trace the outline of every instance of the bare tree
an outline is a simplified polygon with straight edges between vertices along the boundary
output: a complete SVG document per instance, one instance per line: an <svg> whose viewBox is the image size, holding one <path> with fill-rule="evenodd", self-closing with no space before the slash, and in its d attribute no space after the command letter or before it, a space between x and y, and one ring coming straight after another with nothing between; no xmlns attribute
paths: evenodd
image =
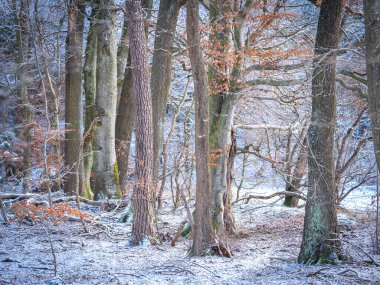
<svg viewBox="0 0 380 285"><path fill-rule="evenodd" d="M312 112L311 123L308 133L308 144L309 148L308 161L309 168L308 179L309 187L305 212L303 238L298 260L301 263L313 264L318 263L334 263L340 256L340 247L336 208L336 198L334 170L334 133L336 121L336 97L335 92L336 52L339 42L339 31L344 0L322 0L314 53L314 67L312 83Z"/></svg>
<svg viewBox="0 0 380 285"><path fill-rule="evenodd" d="M380 24L379 20L380 14L380 2L375 0L364 0L365 31L366 54L367 72L368 98L372 128L374 149L378 170L380 165L380 87L378 82L380 74L380 48L379 44L380 40ZM377 197L376 231L375 236L376 251L380 252L379 241L379 197ZM378 191L376 195L379 195Z"/></svg>
<svg viewBox="0 0 380 285"><path fill-rule="evenodd" d="M95 176L94 195L101 194L106 196L121 195L119 185L118 167L117 167L115 147L115 129L117 96L117 56L116 33L116 12L114 0L100 0L99 5L99 13L97 27L97 36L98 40L97 45L96 82L96 98L95 102L96 112L96 116L100 121L94 131L94 172Z"/></svg>
<svg viewBox="0 0 380 285"><path fill-rule="evenodd" d="M191 64L194 83L195 103L195 145L196 167L196 200L194 224L193 237L193 243L191 251L192 255L202 255L208 249L214 240L214 236L211 218L211 187L209 166L208 143L208 138L209 126L208 119L209 115L208 106L207 77L205 69L201 47L199 32L199 0L188 0L187 5L187 13L186 22L188 47Z"/></svg>
<svg viewBox="0 0 380 285"><path fill-rule="evenodd" d="M128 28L130 47L130 52L132 69L133 91L135 101L136 143L135 176L135 183L132 198L132 203L134 216L132 230L132 244L138 244L143 242L145 238L151 238L155 236L153 221L153 207L152 200L153 188L152 179L153 163L152 159L153 153L152 105L149 85L149 81L146 39L144 29L144 20L142 8L140 0L126 0L127 10L127 16L129 23Z"/></svg>
<svg viewBox="0 0 380 285"><path fill-rule="evenodd" d="M82 48L84 4L83 6L82 0L70 0L68 3L68 29L66 42L67 48L66 71L66 89L65 112L65 121L67 130L65 133L65 163L69 170L70 170L65 184L65 192L72 194L75 192L76 186L76 176L73 172L74 166L78 161L79 151L82 134L81 130L82 122ZM79 184L80 182L79 189L81 193L81 183L82 175L80 175Z"/></svg>

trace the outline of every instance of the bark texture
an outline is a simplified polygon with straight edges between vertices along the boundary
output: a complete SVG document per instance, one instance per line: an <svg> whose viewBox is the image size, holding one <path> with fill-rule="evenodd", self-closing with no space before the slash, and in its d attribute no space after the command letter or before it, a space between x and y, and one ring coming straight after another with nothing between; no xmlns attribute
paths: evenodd
<svg viewBox="0 0 380 285"><path fill-rule="evenodd" d="M132 203L134 216L132 228L132 238L131 242L134 244L139 244L147 238L151 238L155 236L153 221L153 205L151 201L153 189L152 179L153 163L152 159L153 155L152 107L149 81L146 39L144 29L144 20L141 1L137 0L126 0L127 10L127 16L129 20L128 32L129 34L131 62L132 66L133 92L135 100L136 116L135 115L136 125L136 153L135 176L135 183L132 198Z"/></svg>
<svg viewBox="0 0 380 285"><path fill-rule="evenodd" d="M207 83L207 77L204 65L199 33L199 0L188 0L187 5L187 14L186 21L188 49L192 68L192 72L194 83L195 109L195 146L196 168L196 199L192 248L191 253L197 256L204 254L210 247L214 241L214 237L211 216L211 191L209 165L208 144L209 120Z"/></svg>
<svg viewBox="0 0 380 285"><path fill-rule="evenodd" d="M119 173L120 185L123 195L127 195L127 174L128 170L130 146L133 130L135 126L135 103L132 91L133 86L132 77L132 72L131 59L129 51L129 39L128 41L128 52L124 47L122 54L127 55L127 60L125 66L124 75L121 89L116 122L116 149ZM147 38L148 28L148 23L150 16L150 10L152 6L152 0L144 0L142 4L143 9L147 9L144 15L146 15L144 24L145 30L145 35ZM126 18L124 26L125 30L124 41L127 40L125 36L128 35L128 18ZM119 54L119 61L118 68L121 68L122 56L123 55ZM122 75L118 72L118 78Z"/></svg>
<svg viewBox="0 0 380 285"><path fill-rule="evenodd" d="M380 166L380 84L379 80L380 76L380 45L379 47L380 39L380 2L375 0L364 0L365 33L366 52L367 74L368 96L368 100L371 120L374 148L378 169Z"/></svg>
<svg viewBox="0 0 380 285"><path fill-rule="evenodd" d="M117 56L116 33L116 13L114 0L101 0L99 3L99 13L97 27L97 36L98 40L97 47L96 80L96 98L95 102L96 114L98 118L98 123L94 131L94 172L95 176L94 187L94 194L104 196L120 195L118 168L116 160L115 143L115 127L116 115L117 93Z"/></svg>
<svg viewBox="0 0 380 285"><path fill-rule="evenodd" d="M26 34L27 28L27 18L29 7L26 0L21 0L19 10L19 12L15 0L15 13L17 26L16 33L17 52L16 57L16 63L18 64L17 71L17 78L19 87L18 94L22 104L20 109L22 128L19 138L23 145L23 164L22 168L23 172L23 192L26 193L31 191L31 181L32 158L31 135L30 131L31 125L32 115L27 86L27 72L26 63L28 43L27 45L28 38Z"/></svg>
<svg viewBox="0 0 380 285"><path fill-rule="evenodd" d="M89 30L87 37L87 44L85 54L85 61L83 70L84 80L85 104L84 130L86 134L95 118L96 81L96 71L97 49L97 34L96 27L97 7L93 2ZM83 185L82 194L85 198L92 199L93 197L93 193L91 187L91 176L93 165L93 148L92 136L85 139L83 147Z"/></svg>
<svg viewBox="0 0 380 285"><path fill-rule="evenodd" d="M82 134L81 130L82 122L82 50L83 28L83 24L84 6L81 0L70 0L68 4L68 30L66 42L67 49L66 66L66 89L65 112L65 123L66 127L65 138L65 164L69 171L64 188L65 193L74 194L77 188L76 175L74 172L79 157ZM81 182L82 174L80 173L79 183ZM81 192L81 185L79 185L79 191Z"/></svg>
<svg viewBox="0 0 380 285"><path fill-rule="evenodd" d="M314 66L312 84L312 112L311 123L308 133L309 156L308 161L309 168L308 179L309 189L306 203L303 238L298 260L301 263L311 264L320 263L335 263L340 256L340 247L336 208L337 194L335 190L334 163L334 132L336 121L336 104L335 87L336 65L336 52L339 42L339 31L343 6L343 0L323 0L321 6L314 55Z"/></svg>
<svg viewBox="0 0 380 285"><path fill-rule="evenodd" d="M154 168L153 172L155 185L157 185L160 162L160 158L162 150L165 117L167 106L167 102L171 83L173 50L172 49L177 23L179 11L184 1L182 0L161 0L160 4L157 21L154 45L151 82L151 86L153 113L153 136L154 134L153 144L154 160L153 158Z"/></svg>

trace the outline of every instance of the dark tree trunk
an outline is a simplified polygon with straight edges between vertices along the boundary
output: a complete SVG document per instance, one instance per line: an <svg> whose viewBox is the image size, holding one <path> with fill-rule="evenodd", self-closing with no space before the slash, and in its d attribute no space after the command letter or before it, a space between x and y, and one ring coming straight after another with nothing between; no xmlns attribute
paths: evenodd
<svg viewBox="0 0 380 285"><path fill-rule="evenodd" d="M154 184L157 186L161 152L162 152L162 140L163 140L165 116L171 82L172 68L172 49L177 23L179 11L184 1L182 0L161 0L157 20L153 57L151 83L152 102L153 110L153 133L154 137L153 142L153 150L154 154L153 161L154 166L153 174Z"/></svg>
<svg viewBox="0 0 380 285"><path fill-rule="evenodd" d="M23 164L22 168L23 172L23 192L26 193L31 191L31 181L32 159L31 134L31 125L32 115L27 86L26 78L27 68L25 67L27 62L26 57L28 45L28 38L26 34L27 28L27 16L29 12L29 6L26 0L21 0L20 5L19 14L17 7L17 1L14 2L15 6L16 24L17 22L16 37L17 49L16 62L18 66L17 71L17 78L19 87L18 94L21 101L19 113L21 115L19 120L22 125L21 133L19 134L19 138L23 146Z"/></svg>
<svg viewBox="0 0 380 285"><path fill-rule="evenodd" d="M144 18L140 0L126 0L127 10L127 15L129 23L128 29L130 42L130 48L131 62L133 69L132 75L133 83L133 92L135 100L136 116L135 115L136 125L136 148L135 183L132 197L132 201L134 217L132 229L132 243L137 244L141 243L146 238L151 238L155 236L153 221L152 187L153 153L152 107L149 81L146 39L144 29Z"/></svg>
<svg viewBox="0 0 380 285"><path fill-rule="evenodd" d="M81 129L82 123L82 46L84 17L84 6L81 0L70 0L68 4L68 29L66 43L67 47L66 60L66 89L65 112L65 124L67 129L65 133L65 164L69 171L64 189L66 193L73 194L77 188L76 175L73 171L78 167L74 167L79 161L80 146L82 135ZM82 183L82 172L79 175L79 190L81 193Z"/></svg>
<svg viewBox="0 0 380 285"><path fill-rule="evenodd" d="M201 255L210 247L214 240L213 229L211 219L211 187L209 167L208 142L208 133L209 125L208 121L209 115L208 106L207 77L204 65L199 34L199 0L188 0L187 5L187 14L186 21L188 46L194 83L195 109L195 146L196 168L196 199L194 225L193 238L193 243L191 253L197 256Z"/></svg>
<svg viewBox="0 0 380 285"><path fill-rule="evenodd" d="M368 100L370 112L374 146L376 159L378 168L380 167L380 86L379 82L380 74L380 19L380 1L376 0L364 0L365 31L366 52L367 74L368 96Z"/></svg>
<svg viewBox="0 0 380 285"><path fill-rule="evenodd" d="M321 6L314 55L314 67L312 83L312 110L311 125L308 131L308 138L309 154L308 163L309 167L308 180L309 187L305 213L303 237L301 248L298 259L300 263L312 264L319 263L335 263L340 256L340 247L336 208L336 197L334 171L334 157L333 153L334 143L334 132L336 121L335 75L336 71L336 52L339 42L339 31L343 6L343 0L323 0Z"/></svg>
<svg viewBox="0 0 380 285"><path fill-rule="evenodd" d="M120 185L123 195L127 195L127 174L128 170L130 146L133 130L135 126L135 103L132 91L133 86L132 77L131 59L128 46L128 54L125 66L124 75L121 89L116 121L116 149L118 165ZM143 9L148 9L144 12L145 18L145 35L147 38L148 28L148 22L150 18L152 4L152 0L143 0L142 5ZM125 35L128 35L128 18L126 18L124 27L125 29L124 41L126 41ZM125 48L121 51L119 47L119 52L125 55L127 54ZM122 60L120 53L118 68L121 68L121 62ZM118 78L121 76L119 70Z"/></svg>

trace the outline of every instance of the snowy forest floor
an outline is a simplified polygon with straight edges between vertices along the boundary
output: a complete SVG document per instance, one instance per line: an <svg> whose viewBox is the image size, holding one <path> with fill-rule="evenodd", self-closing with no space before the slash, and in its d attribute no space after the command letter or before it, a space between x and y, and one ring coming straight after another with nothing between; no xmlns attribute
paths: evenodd
<svg viewBox="0 0 380 285"><path fill-rule="evenodd" d="M120 223L120 211L108 212L102 211L98 208L82 204L84 211L90 213L108 229L98 225L89 226L89 233L85 234L80 222L63 222L58 226L49 226L50 238L43 225L37 224L33 225L14 223L0 225L0 284L186 284L360 284L380 284L380 267L374 265L373 258L379 263L380 256L373 255L371 237L374 231L374 207L371 203L372 190L361 190L348 197L344 205L351 213L339 211L339 222L344 251L351 257L352 261L336 266L304 266L296 263L302 236L302 229L304 209L292 209L281 206L281 201L274 203L278 198L264 201L252 200L247 204L236 204L234 209L239 231L235 237L224 238L233 254L232 259L215 256L197 258L186 256L192 241L181 237L173 248L168 240L159 245L132 247L128 245L131 229L130 223ZM186 216L186 211L182 206L173 214L170 202L159 213L158 229L160 233L167 236L175 234L181 222ZM54 266L51 243L55 251L58 277L54 277ZM265 189L256 193L271 192Z"/></svg>

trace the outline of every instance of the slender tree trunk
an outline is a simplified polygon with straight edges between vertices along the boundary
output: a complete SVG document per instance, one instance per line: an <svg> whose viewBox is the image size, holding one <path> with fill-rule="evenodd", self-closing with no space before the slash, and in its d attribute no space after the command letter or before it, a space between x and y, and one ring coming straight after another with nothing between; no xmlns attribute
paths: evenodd
<svg viewBox="0 0 380 285"><path fill-rule="evenodd" d="M96 80L96 72L97 50L97 36L96 27L97 7L93 4L90 20L90 26L87 37L87 42L85 54L85 61L83 70L84 80L85 104L84 129L86 134L95 118ZM85 140L83 147L83 183L82 194L85 198L92 199L93 197L93 193L91 187L91 175L93 167L93 141L91 136Z"/></svg>
<svg viewBox="0 0 380 285"><path fill-rule="evenodd" d="M295 165L294 170L292 174L289 178L289 182L286 187L285 191L290 192L296 192L300 191L302 178L306 171L308 155L307 154L307 142L306 138L305 138L301 146ZM298 206L299 198L298 196L293 196L285 195L285 199L283 204L288 207L296 207Z"/></svg>
<svg viewBox="0 0 380 285"><path fill-rule="evenodd" d="M336 102L335 89L336 55L334 49L338 49L339 39L339 31L343 6L343 0L322 0L316 39L314 57L314 69L312 83L312 114L311 123L308 133L309 156L308 161L309 168L308 179L309 187L306 205L302 245L298 259L300 263L312 264L319 263L335 263L341 257L336 208L336 197L334 171L334 132L336 121Z"/></svg>
<svg viewBox="0 0 380 285"><path fill-rule="evenodd" d="M140 244L146 238L151 238L155 236L153 221L153 206L151 198L153 193L152 182L153 160L152 162L153 150L152 109L151 97L149 85L149 80L147 57L147 50L146 39L144 29L144 20L141 1L137 0L126 0L127 10L127 15L129 22L128 30L130 43L130 51L132 68L133 90L135 101L136 114L135 118L136 122L136 146L135 183L132 198L132 202L134 217L132 228L132 244Z"/></svg>
<svg viewBox="0 0 380 285"><path fill-rule="evenodd" d="M16 32L16 37L17 49L16 62L18 65L17 72L17 76L19 88L19 96L21 100L21 122L23 126L20 138L23 145L23 164L22 169L24 173L23 180L23 192L26 193L31 191L30 181L31 177L32 159L31 136L30 129L31 131L31 124L32 114L27 87L26 76L27 71L25 67L26 55L26 51L28 46L26 33L27 29L27 15L29 7L26 0L21 0L19 11L18 13L17 2L14 1L15 14L17 27Z"/></svg>
<svg viewBox="0 0 380 285"><path fill-rule="evenodd" d="M379 47L380 39L380 2L375 0L364 0L365 31L366 54L367 72L368 98L372 129L374 150L378 168L380 168L380 86L379 82L380 74L380 45Z"/></svg>
<svg viewBox="0 0 380 285"><path fill-rule="evenodd" d="M119 44L118 43L117 60L117 80L118 91L117 93L119 97L124 81L124 75L126 66L128 61L129 51L128 29L128 23L126 18L125 16L123 26L122 33Z"/></svg>
<svg viewBox="0 0 380 285"><path fill-rule="evenodd" d="M135 103L132 91L133 86L132 77L131 57L128 49L128 54L124 72L124 77L120 93L116 123L116 149L119 173L120 185L123 195L127 195L127 175L129 160L130 147L133 129L135 126ZM145 18L144 26L145 28L145 35L147 38L148 28L148 23L151 14L152 0L143 0L142 5L143 9L148 9L144 12ZM128 34L128 18L126 18L124 28L127 28L125 32L127 36ZM122 68L120 62L122 59L120 54L118 68ZM125 55L126 49L124 49L123 54ZM124 36L124 41L126 41L125 34ZM118 78L121 76L118 72Z"/></svg>
<svg viewBox="0 0 380 285"><path fill-rule="evenodd" d="M167 107L167 102L171 83L173 50L172 49L177 23L179 11L184 1L182 0L161 0L157 20L153 57L151 83L152 102L153 110L153 133L154 137L153 144L154 157L153 159L154 167L153 174L154 184L157 185L158 181L158 177L163 140L165 116Z"/></svg>
<svg viewBox="0 0 380 285"><path fill-rule="evenodd" d="M100 0L98 21L97 26L97 34L98 42L97 47L96 80L96 99L95 101L96 115L100 121L94 132L94 172L95 176L94 187L94 194L99 196L109 196L116 195L121 196L119 185L119 179L115 148L115 128L116 116L117 94L117 57L116 34L116 13L114 0Z"/></svg>
<svg viewBox="0 0 380 285"><path fill-rule="evenodd" d="M209 166L208 144L209 118L207 84L207 77L204 65L199 34L199 0L188 0L187 5L187 14L186 21L188 46L194 83L195 109L195 146L196 168L196 199L193 238L191 253L197 256L204 254L210 247L214 240L214 236L211 218L211 207L212 201Z"/></svg>
<svg viewBox="0 0 380 285"><path fill-rule="evenodd" d="M75 165L78 161L79 152L82 135L81 131L82 113L82 48L84 7L81 0L70 0L68 4L68 30L66 42L67 48L66 71L66 89L65 112L65 122L67 130L65 133L65 164L69 171L64 189L66 193L74 194L76 187L76 174L74 173ZM81 174L79 181L81 182L82 178ZM79 189L81 193L81 184Z"/></svg>

